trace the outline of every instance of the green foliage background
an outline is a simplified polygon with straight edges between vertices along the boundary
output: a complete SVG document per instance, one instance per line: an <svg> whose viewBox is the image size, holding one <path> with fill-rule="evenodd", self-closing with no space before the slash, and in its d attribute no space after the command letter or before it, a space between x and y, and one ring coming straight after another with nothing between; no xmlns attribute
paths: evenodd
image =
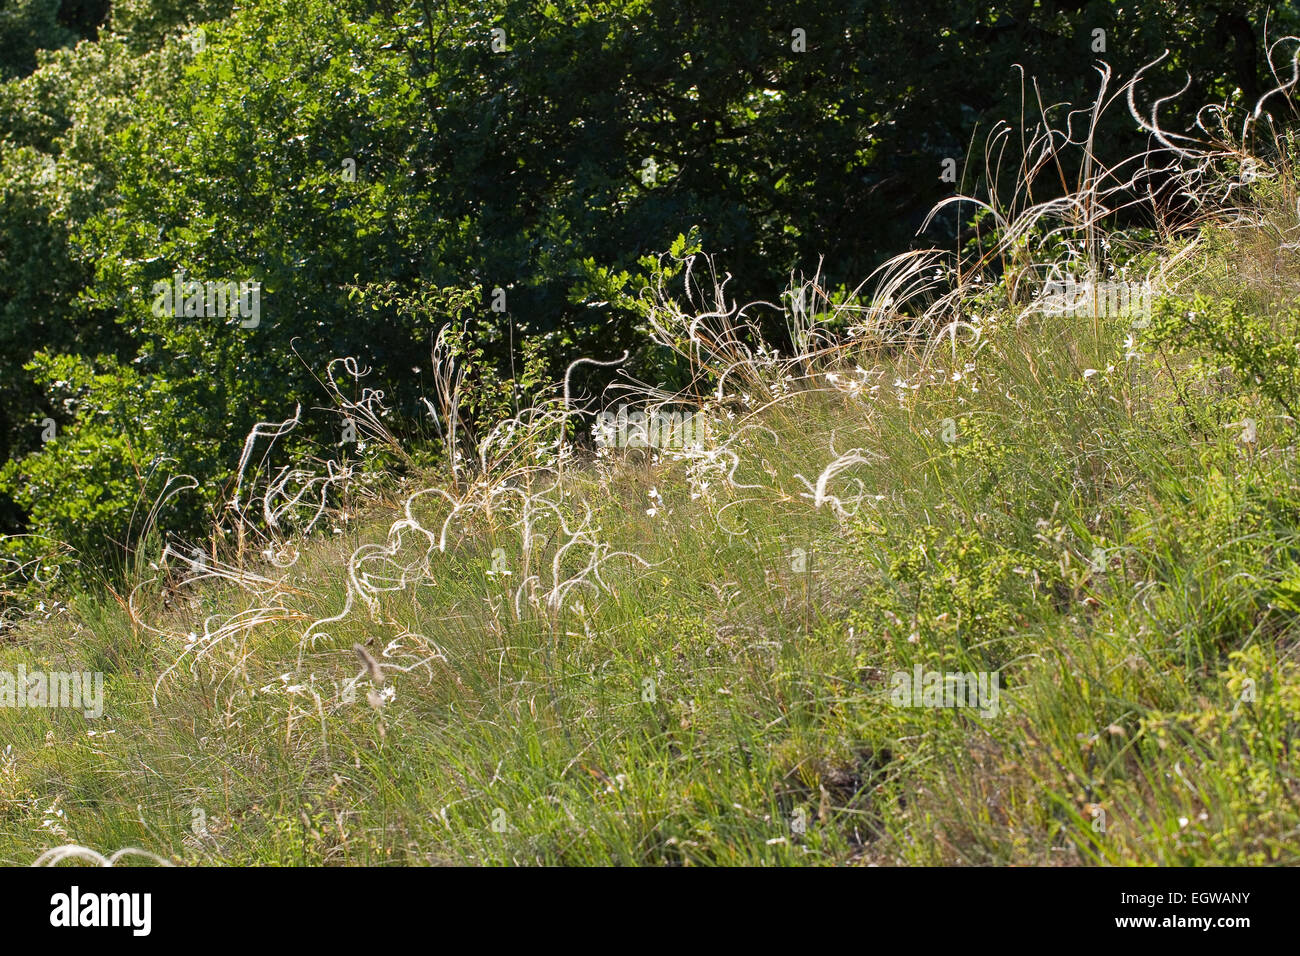
<svg viewBox="0 0 1300 956"><path fill-rule="evenodd" d="M445 322L489 370L478 387L517 402L580 355L609 360L630 349L634 375L673 386L673 367L645 343L636 300L656 254L687 234L737 277L729 290L739 301L776 300L793 272L812 273L823 255L829 283L851 286L911 243L928 208L955 188L938 177L942 158L958 158L965 189L975 186L967 146L998 118L1030 117L1016 66L1036 78L1045 102L1089 103L1101 58L1123 76L1169 49L1149 80L1152 98L1191 86L1180 102L1253 101L1267 85L1262 37L1295 31L1300 21L1290 5L1111 0L1065 3L922 0L905 4L646 0L588 3L505 0L447 4L309 0L80 2L21 0L0 7L0 440L9 463L0 470L0 522L12 557L31 557L57 539L92 557L126 546L170 474L196 477L196 491L170 500L161 524L174 533L199 536L226 495L245 435L255 423L306 410L295 451L338 455L338 417L323 412L319 377L332 357L355 356L393 407L396 434L419 433L431 343ZM155 317L149 288L181 268L194 278L262 282L261 325L249 330L236 319ZM429 290L460 290L478 304L467 311L440 308ZM1107 136L1116 149L1141 150L1145 142L1121 122ZM584 365L574 379L591 393L610 370ZM958 223L949 220L923 242L952 241ZM491 289L506 290L506 313L488 310ZM46 418L58 423L55 441L40 441ZM1095 29L1106 31L1106 53L1093 52ZM806 31L806 52L792 50L794 30ZM504 30L505 51L493 50L493 29ZM355 182L341 175L347 158L356 160Z"/></svg>

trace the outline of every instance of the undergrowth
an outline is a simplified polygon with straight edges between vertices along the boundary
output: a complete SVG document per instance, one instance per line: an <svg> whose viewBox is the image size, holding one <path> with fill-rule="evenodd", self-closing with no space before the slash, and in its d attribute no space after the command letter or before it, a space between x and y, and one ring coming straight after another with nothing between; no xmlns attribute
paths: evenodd
<svg viewBox="0 0 1300 956"><path fill-rule="evenodd" d="M1099 170L1062 200L1029 201L1057 150L1095 146L1063 134L1049 111L1014 166L1015 197L984 197L986 232L960 253L912 252L887 264L848 300L831 302L814 279L794 284L787 303L738 308L704 256L666 256L663 286L645 304L649 337L695 379L678 393L627 382L620 398L647 412L686 408L706 425L685 447L591 448L576 432L586 405L567 390L472 439L456 429L464 368L443 339L432 360L440 393L428 402L450 467L421 481L353 486L345 469L270 469L275 440L295 422L263 423L249 438L225 528L202 553L184 553L155 534L134 556L132 589L46 596L0 643L0 669L102 671L105 714L0 706L0 860L29 863L51 847L138 848L166 861L202 864L1296 864L1300 813L1293 742L1300 730L1300 487L1294 453L1300 275L1295 150L1285 136L1263 148L1218 128L1196 142L1167 134L1103 73L1099 104L1125 95L1171 165ZM1199 218L1143 234L1107 230L1118 196L1159 171L1206 199ZM997 678L994 707L900 705L899 679L921 671ZM1153 312L1050 306L1044 283L1065 274L1150 288ZM340 410L382 445L382 393L350 402L333 386ZM778 309L797 348L784 356L758 334L760 310ZM988 162L1001 164L1007 135L995 131Z"/></svg>

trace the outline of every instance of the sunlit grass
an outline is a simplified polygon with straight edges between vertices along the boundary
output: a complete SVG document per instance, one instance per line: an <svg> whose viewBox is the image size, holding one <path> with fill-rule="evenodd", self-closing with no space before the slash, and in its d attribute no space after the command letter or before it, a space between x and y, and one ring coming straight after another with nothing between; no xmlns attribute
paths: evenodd
<svg viewBox="0 0 1300 956"><path fill-rule="evenodd" d="M174 862L260 864L1295 864L1300 808L1292 744L1300 727L1296 616L1300 613L1300 509L1293 427L1258 380L1227 374L1225 354L1179 347L1166 326L1134 328L1135 315L1042 315L1009 290L961 280L943 309L906 311L908 296L928 297L935 259L919 255L885 270L872 308L844 311L856 334L835 340L795 318L792 333L807 349L786 359L758 343L737 313L703 301L657 304L653 333L695 367L708 436L699 449L574 452L567 403L540 404L483 444L453 479L432 474L361 508L337 533L273 538L263 558L236 552L184 584L142 563L132 594L86 596L26 623L0 651L0 668L98 669L106 674L105 715L0 707L0 862L30 863L51 847L138 848ZM1286 212L1296 201L1289 174L1259 198L1261 215L1143 250L1178 318L1188 295L1230 296L1224 267L1261 284L1260 256L1272 262L1272 287L1235 296L1264 336L1291 312L1279 290L1298 277ZM915 669L998 675L1000 709L897 706L890 683Z"/></svg>

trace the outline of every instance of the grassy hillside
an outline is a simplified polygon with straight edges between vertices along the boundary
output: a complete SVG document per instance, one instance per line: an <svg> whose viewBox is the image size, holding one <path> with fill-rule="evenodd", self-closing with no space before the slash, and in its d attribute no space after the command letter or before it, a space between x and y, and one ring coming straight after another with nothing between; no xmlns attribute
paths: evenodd
<svg viewBox="0 0 1300 956"><path fill-rule="evenodd" d="M795 288L783 312L800 347L793 357L768 350L700 258L689 262L691 296L662 296L650 311L653 336L699 374L693 399L661 406L699 413L708 424L697 447L590 451L563 437L564 398L521 413L446 474L387 488L344 487L323 511L263 478L242 489L263 515L316 524L309 536L248 522L204 560L141 556L134 591L47 601L0 644L0 669L103 671L105 714L0 707L0 862L30 862L51 847L136 848L173 862L263 864L980 864L1297 863L1298 803L1300 508L1292 403L1300 396L1300 264L1293 164L1262 165L1192 233L1105 238L1076 219L1077 244L1024 243L1020 223L1043 221L1043 209L1024 209L998 240L999 280L968 263L917 254L897 259L848 303L826 303L814 281ZM1074 271L1082 262L1101 268L1098 281L1152 288L1152 305L1054 307L1041 280L1048 265ZM997 696L968 707L899 692L918 671L997 679ZM455 369L447 366L443 403L454 406ZM643 389L628 399L653 408L664 397Z"/></svg>

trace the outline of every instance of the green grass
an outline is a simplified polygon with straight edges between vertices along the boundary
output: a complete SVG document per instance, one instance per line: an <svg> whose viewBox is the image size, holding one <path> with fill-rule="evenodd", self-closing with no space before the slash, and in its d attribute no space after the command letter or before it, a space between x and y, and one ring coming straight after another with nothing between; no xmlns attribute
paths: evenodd
<svg viewBox="0 0 1300 956"><path fill-rule="evenodd" d="M1177 290L1148 331L1133 332L1131 316L1031 316L995 291L970 297L965 317L980 329L932 350L867 334L794 361L749 355L723 381L734 402L704 402L713 429L703 455L629 453L571 458L557 473L540 427L522 430L488 468L457 484L432 476L292 546L299 557L286 569L253 560L221 579L179 584L159 572L128 595L84 595L31 616L0 645L0 668L103 670L106 715L0 707L0 863L28 863L48 848L72 842L105 853L129 846L191 864L1296 864L1300 816L1294 742L1300 729L1300 499L1293 423L1278 405L1295 390L1288 366L1274 380L1258 358L1289 338L1300 264L1267 229L1213 228L1180 251L1154 246ZM997 673L999 711L897 706L892 675L923 671ZM1186 305L1196 293L1250 342L1221 345ZM1270 276L1249 277L1261 244L1275 260ZM381 683L353 647L379 662ZM1294 202L1292 182L1270 208Z"/></svg>

